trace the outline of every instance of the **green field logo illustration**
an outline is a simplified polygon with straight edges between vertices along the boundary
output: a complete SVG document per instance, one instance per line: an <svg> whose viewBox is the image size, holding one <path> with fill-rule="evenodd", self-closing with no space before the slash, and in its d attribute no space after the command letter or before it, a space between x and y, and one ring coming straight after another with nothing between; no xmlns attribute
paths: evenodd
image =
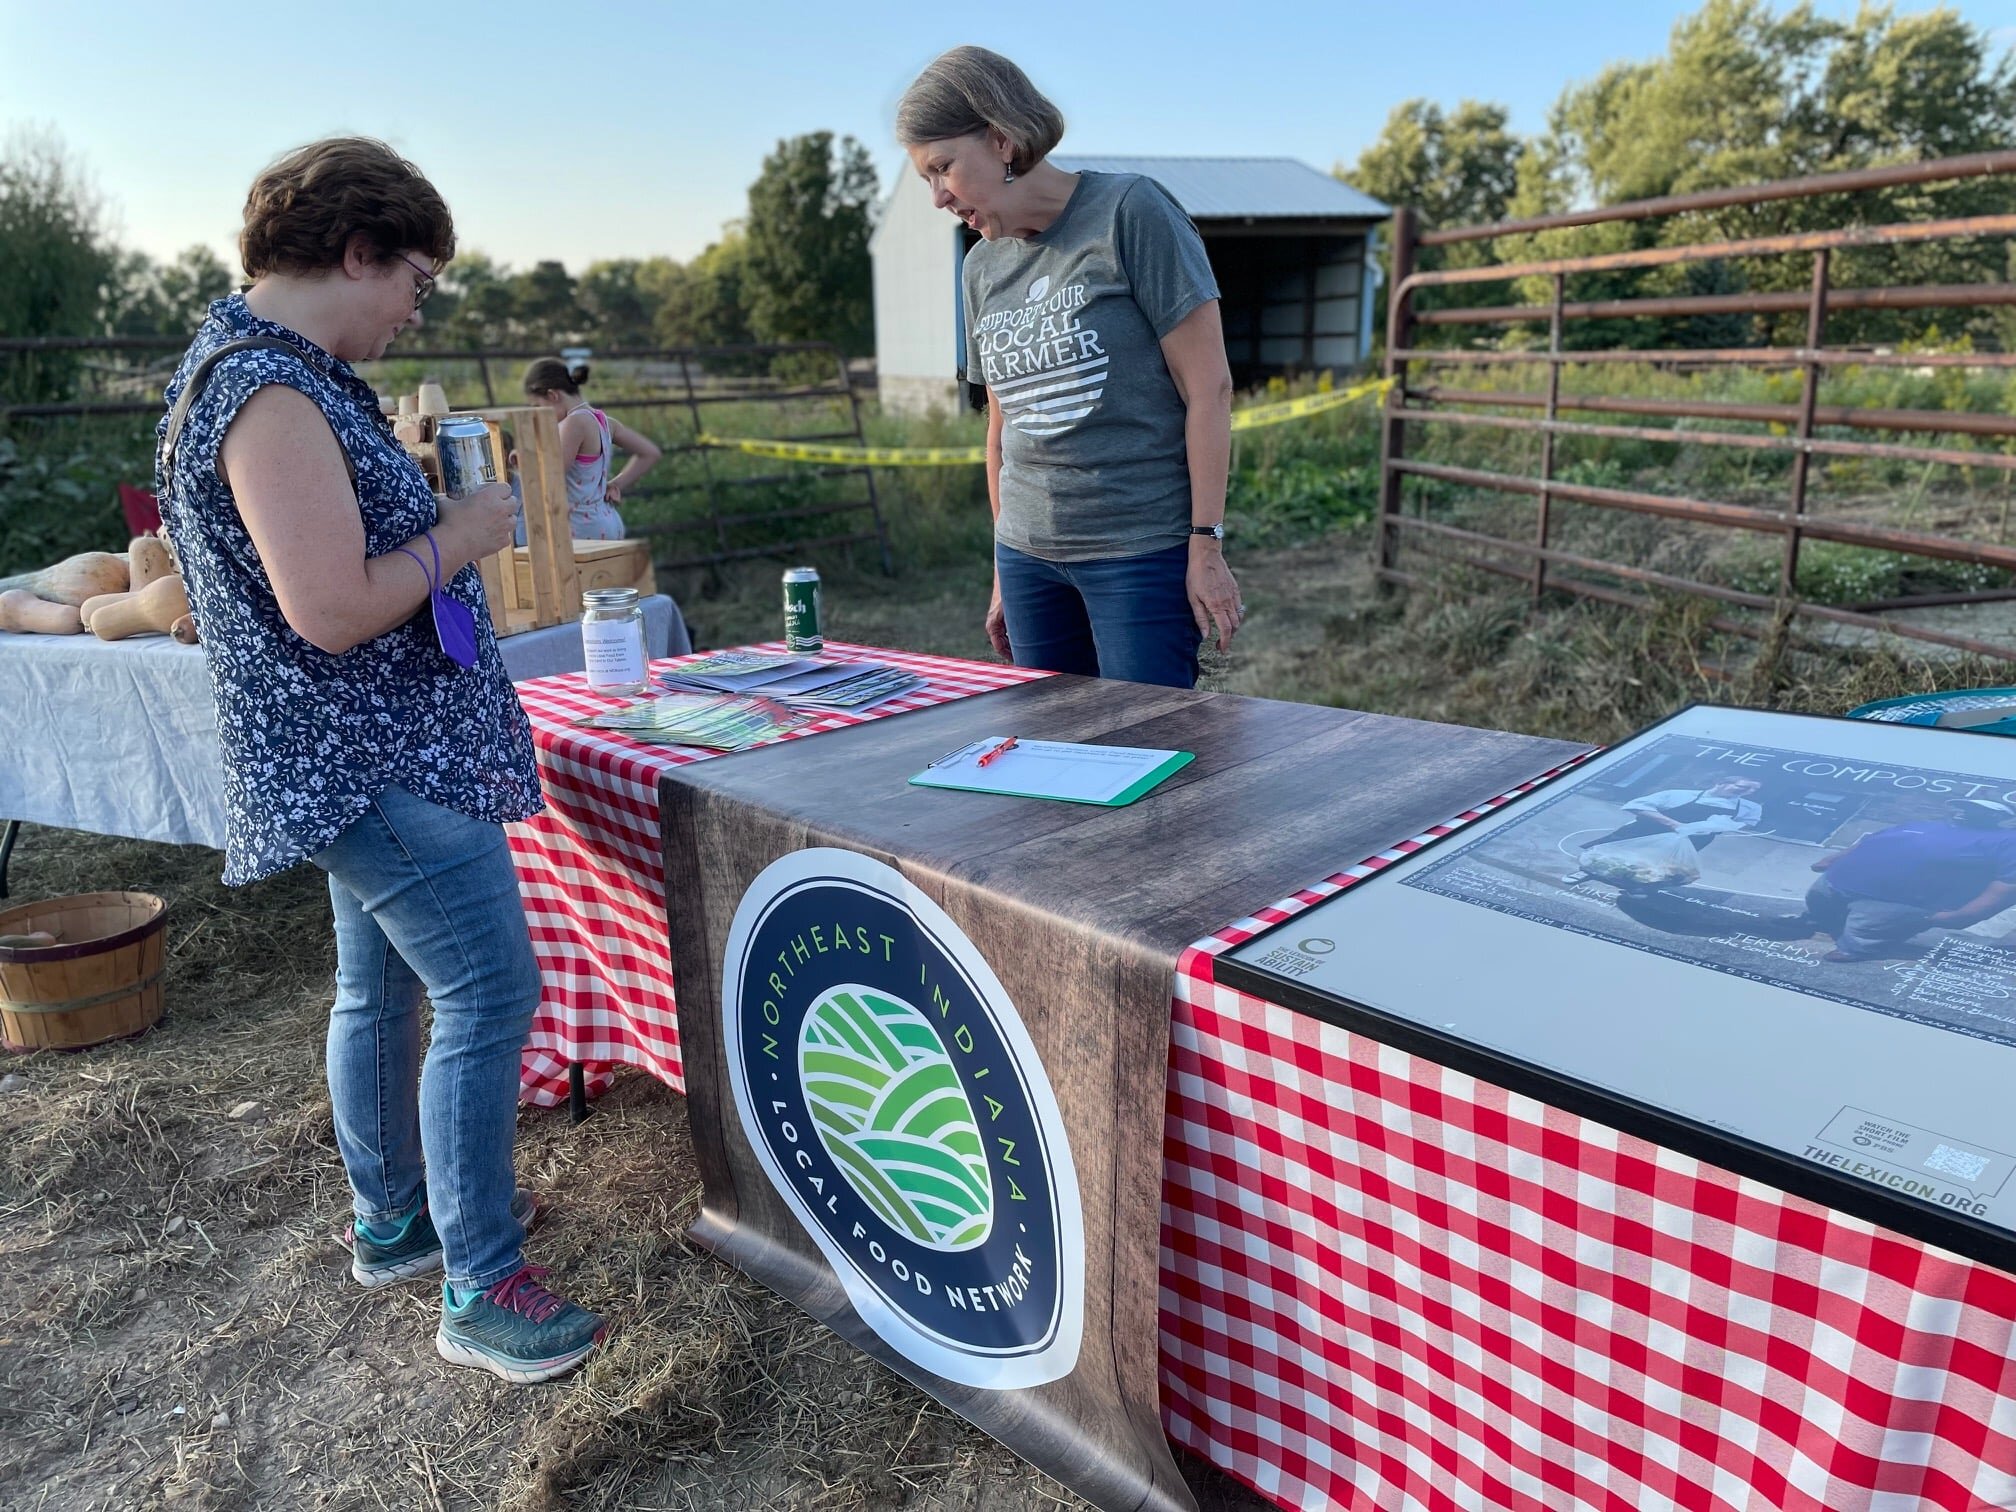
<svg viewBox="0 0 2016 1512"><path fill-rule="evenodd" d="M826 990L805 1017L798 1047L803 1090L821 1143L855 1193L899 1235L938 1252L955 1253L984 1243L994 1224L993 1192L980 1127L946 1046L926 1017L905 1001L854 983Z"/></svg>

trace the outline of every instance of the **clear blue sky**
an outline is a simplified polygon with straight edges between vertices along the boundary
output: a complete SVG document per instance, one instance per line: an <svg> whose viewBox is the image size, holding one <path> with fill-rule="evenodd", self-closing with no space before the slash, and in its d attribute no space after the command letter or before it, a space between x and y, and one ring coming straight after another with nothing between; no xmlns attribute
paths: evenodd
<svg viewBox="0 0 2016 1512"><path fill-rule="evenodd" d="M886 191L902 162L889 125L897 97L919 68L945 46L974 41L1014 56L1068 116L1067 148L1101 153L1293 155L1321 168L1357 157L1397 102L1419 95L1449 105L1466 96L1507 104L1515 131L1536 132L1560 90L1614 60L1652 57L1698 0L1332 0L1329 4L1154 3L992 7L763 0L609 4L341 4L0 0L0 136L20 127L52 129L106 198L120 240L161 257L199 240L230 256L245 190L259 166L291 145L341 131L382 136L419 163L450 200L462 242L517 266L555 256L577 271L597 257L695 254L744 208L744 191L778 138L823 128L858 137L872 151ZM1960 0L1955 9L2006 47L2016 47L2016 0ZM1856 0L1819 0L1822 13L1852 15Z"/></svg>

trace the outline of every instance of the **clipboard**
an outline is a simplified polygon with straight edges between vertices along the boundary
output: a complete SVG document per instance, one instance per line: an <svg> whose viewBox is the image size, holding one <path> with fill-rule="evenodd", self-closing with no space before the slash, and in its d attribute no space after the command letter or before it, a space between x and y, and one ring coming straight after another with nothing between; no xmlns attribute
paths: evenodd
<svg viewBox="0 0 2016 1512"><path fill-rule="evenodd" d="M1128 806L1195 759L1192 752L1017 739L1005 750L1000 749L1011 738L997 735L979 739L937 760L909 780L912 785L1112 807Z"/></svg>

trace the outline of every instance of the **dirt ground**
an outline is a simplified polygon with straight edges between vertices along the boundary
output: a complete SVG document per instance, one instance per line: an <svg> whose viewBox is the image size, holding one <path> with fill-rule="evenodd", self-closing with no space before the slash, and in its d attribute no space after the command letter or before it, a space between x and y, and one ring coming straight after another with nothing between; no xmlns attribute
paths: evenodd
<svg viewBox="0 0 2016 1512"><path fill-rule="evenodd" d="M145 1508L465 1509L1016 1508L1084 1505L995 1443L684 1239L697 1199L680 1098L641 1073L626 1072L578 1128L561 1112L521 1111L518 1173L549 1205L528 1252L563 1290L615 1320L610 1344L568 1381L523 1389L438 1361L431 1340L439 1303L426 1280L368 1292L354 1285L334 1235L348 1213L320 1062L334 956L320 875L305 867L245 889L222 888L216 852L26 827L8 877L13 900L115 888L143 889L171 899L166 1023L139 1040L79 1053L0 1057L0 1506L51 1511ZM1356 551L1311 551L1247 575L1253 625L1215 685L1290 693L1297 660L1318 654L1331 602L1364 577ZM980 655L984 577L937 580L931 592L870 575L828 592L830 634L886 644ZM686 598L698 639L713 645L773 635L774 573L751 575L720 593ZM1192 1461L1184 1466L1206 1508L1261 1506L1237 1484Z"/></svg>
<svg viewBox="0 0 2016 1512"><path fill-rule="evenodd" d="M580 1373L551 1387L519 1388L438 1361L431 1342L438 1302L426 1281L366 1292L353 1284L334 1236L347 1211L319 1054L334 967L325 892L308 867L239 891L221 887L216 852L26 828L9 879L16 899L135 887L172 900L166 1024L140 1040L77 1054L0 1058L0 1505L7 1508L626 1509L1081 1507L1066 1491L684 1238L697 1198L680 1099L642 1073L624 1073L585 1124L529 1108L520 1117L519 1174L549 1205L528 1249L560 1288L615 1320L611 1341ZM1207 657L1206 686L1594 740L1612 739L1698 697L1825 709L1986 673L1868 653L1758 689L1708 675L1695 621L1565 607L1529 617L1521 598L1464 593L1375 602L1361 541L1342 536L1314 547L1235 556L1251 618L1231 658ZM828 573L827 630L833 638L982 656L985 565L952 574ZM702 646L775 638L780 618L775 567L673 586ZM1206 1508L1253 1508L1258 1500L1206 1466L1183 1464Z"/></svg>

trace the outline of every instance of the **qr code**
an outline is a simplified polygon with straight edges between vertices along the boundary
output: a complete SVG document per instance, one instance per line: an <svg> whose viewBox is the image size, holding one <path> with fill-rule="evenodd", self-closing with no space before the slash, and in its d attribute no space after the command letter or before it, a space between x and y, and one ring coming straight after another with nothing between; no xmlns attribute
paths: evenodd
<svg viewBox="0 0 2016 1512"><path fill-rule="evenodd" d="M1980 1177L1988 1165L1988 1157L1957 1149L1942 1143L1938 1145L1924 1163L1926 1169L1950 1176L1964 1182L1972 1182Z"/></svg>

